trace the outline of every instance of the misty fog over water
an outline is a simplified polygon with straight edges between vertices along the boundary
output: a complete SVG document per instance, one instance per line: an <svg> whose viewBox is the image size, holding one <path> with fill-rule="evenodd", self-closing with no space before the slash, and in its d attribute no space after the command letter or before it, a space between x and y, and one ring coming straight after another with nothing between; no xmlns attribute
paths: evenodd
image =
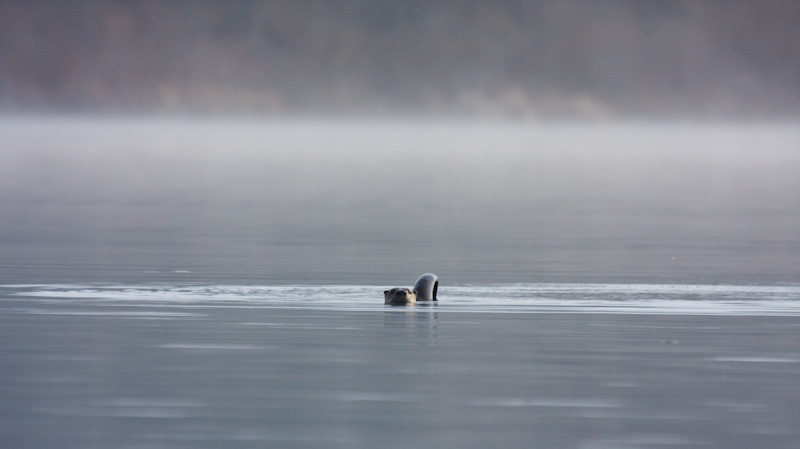
<svg viewBox="0 0 800 449"><path fill-rule="evenodd" d="M800 129L795 125L712 125L625 123L611 125L468 122L378 122L237 120L67 119L4 119L1 125L4 144L0 172L3 282L168 280L264 283L381 283L431 270L453 282L622 282L751 283L797 282L800 277Z"/></svg>

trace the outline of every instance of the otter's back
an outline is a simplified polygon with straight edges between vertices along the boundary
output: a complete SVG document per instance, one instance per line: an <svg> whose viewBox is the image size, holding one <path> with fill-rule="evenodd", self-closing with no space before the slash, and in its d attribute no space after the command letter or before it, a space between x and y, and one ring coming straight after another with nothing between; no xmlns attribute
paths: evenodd
<svg viewBox="0 0 800 449"><path fill-rule="evenodd" d="M417 280L413 288L413 289L417 291L417 301L437 301L437 295L439 279L435 274L427 273L420 276Z"/></svg>

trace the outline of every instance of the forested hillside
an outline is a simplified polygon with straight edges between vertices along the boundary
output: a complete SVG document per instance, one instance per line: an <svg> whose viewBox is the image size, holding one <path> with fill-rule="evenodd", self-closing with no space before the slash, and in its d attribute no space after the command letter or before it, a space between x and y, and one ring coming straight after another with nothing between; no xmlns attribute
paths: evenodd
<svg viewBox="0 0 800 449"><path fill-rule="evenodd" d="M378 114L393 115L501 116L542 118L691 117L754 118L796 117L800 112L800 1L599 0L519 1L452 0L422 1L359 0L223 1L146 0L20 1L0 1L0 110L7 112L77 111L111 113L240 113L350 115Z"/></svg>

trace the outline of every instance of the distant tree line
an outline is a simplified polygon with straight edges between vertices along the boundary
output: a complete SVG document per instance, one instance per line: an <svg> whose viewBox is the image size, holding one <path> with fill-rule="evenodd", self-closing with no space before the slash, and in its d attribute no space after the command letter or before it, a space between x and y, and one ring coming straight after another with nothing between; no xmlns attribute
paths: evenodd
<svg viewBox="0 0 800 449"><path fill-rule="evenodd" d="M0 110L8 112L66 111L160 113L354 114L613 118L618 117L796 117L800 111L800 2L791 0L729 1L701 0L555 0L551 1L469 0L297 0L275 1L227 0L79 0L66 2L6 0L0 3Z"/></svg>

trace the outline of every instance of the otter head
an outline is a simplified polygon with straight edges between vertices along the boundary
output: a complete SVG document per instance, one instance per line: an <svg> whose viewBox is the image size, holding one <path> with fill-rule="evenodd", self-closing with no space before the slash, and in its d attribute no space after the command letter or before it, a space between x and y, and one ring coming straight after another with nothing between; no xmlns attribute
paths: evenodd
<svg viewBox="0 0 800 449"><path fill-rule="evenodd" d="M406 305L415 303L417 298L417 291L406 288L394 288L390 290L384 291L385 299L385 305Z"/></svg>

